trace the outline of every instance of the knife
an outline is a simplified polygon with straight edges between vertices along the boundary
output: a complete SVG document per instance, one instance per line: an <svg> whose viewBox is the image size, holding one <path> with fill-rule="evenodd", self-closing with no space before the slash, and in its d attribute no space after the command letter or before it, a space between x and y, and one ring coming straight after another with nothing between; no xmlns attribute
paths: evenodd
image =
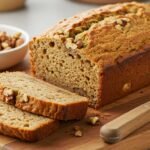
<svg viewBox="0 0 150 150"><path fill-rule="evenodd" d="M100 135L104 140L104 141L109 143L113 143L117 142L121 140L137 129L141 127L150 122L150 101L147 102L135 108L128 112L113 120L103 126L102 127L100 130Z"/></svg>

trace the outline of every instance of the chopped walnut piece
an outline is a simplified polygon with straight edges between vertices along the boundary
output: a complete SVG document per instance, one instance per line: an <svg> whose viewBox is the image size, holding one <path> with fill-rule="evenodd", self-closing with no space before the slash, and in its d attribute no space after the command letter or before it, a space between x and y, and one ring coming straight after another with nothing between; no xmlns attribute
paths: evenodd
<svg viewBox="0 0 150 150"><path fill-rule="evenodd" d="M72 38L68 38L66 42L66 48L69 49L75 50L77 47L77 46L74 42L73 44L73 39Z"/></svg>
<svg viewBox="0 0 150 150"><path fill-rule="evenodd" d="M122 89L124 93L125 92L128 92L131 88L131 82L126 83L124 84Z"/></svg>
<svg viewBox="0 0 150 150"><path fill-rule="evenodd" d="M29 100L27 95L25 94L21 94L20 98L19 99L20 102L27 103Z"/></svg>
<svg viewBox="0 0 150 150"><path fill-rule="evenodd" d="M100 122L100 120L98 116L92 116L87 118L87 123L91 125L98 125Z"/></svg>
<svg viewBox="0 0 150 150"><path fill-rule="evenodd" d="M24 42L25 41L21 38L17 40L16 43L16 47L17 47L23 44Z"/></svg>
<svg viewBox="0 0 150 150"><path fill-rule="evenodd" d="M80 130L77 131L76 130L74 135L77 137L82 137L82 131Z"/></svg>
<svg viewBox="0 0 150 150"><path fill-rule="evenodd" d="M13 96L8 96L6 97L5 98L5 102L9 104L12 103L13 99Z"/></svg>
<svg viewBox="0 0 150 150"><path fill-rule="evenodd" d="M13 90L5 88L3 92L3 95L6 96L13 96Z"/></svg>
<svg viewBox="0 0 150 150"><path fill-rule="evenodd" d="M82 137L83 135L83 133L80 127L81 126L74 126L73 129L73 135L77 137Z"/></svg>
<svg viewBox="0 0 150 150"><path fill-rule="evenodd" d="M130 23L128 22L130 22L129 18L119 18L121 19L117 19L115 22L115 28L121 31L125 30L123 29L128 29L130 27Z"/></svg>
<svg viewBox="0 0 150 150"><path fill-rule="evenodd" d="M141 8L137 11L136 15L137 13L137 16L142 16L143 14L143 8Z"/></svg>
<svg viewBox="0 0 150 150"><path fill-rule="evenodd" d="M116 25L115 28L121 31L123 30L123 27L120 25Z"/></svg>
<svg viewBox="0 0 150 150"><path fill-rule="evenodd" d="M24 39L22 38L21 37L22 33L18 32L13 34L14 35L9 35L8 33L4 32L0 32L0 51L6 50L10 50L11 49L19 46L23 44L24 43Z"/></svg>
<svg viewBox="0 0 150 150"><path fill-rule="evenodd" d="M4 50L6 48L10 46L9 45L7 42L2 42L1 45Z"/></svg>
<svg viewBox="0 0 150 150"><path fill-rule="evenodd" d="M22 33L18 32L16 32L13 36L13 38L17 39L20 38L20 37Z"/></svg>
<svg viewBox="0 0 150 150"><path fill-rule="evenodd" d="M14 91L10 89L6 88L3 90L3 93L5 102L9 104L13 104L15 102L14 95L15 97L14 92Z"/></svg>

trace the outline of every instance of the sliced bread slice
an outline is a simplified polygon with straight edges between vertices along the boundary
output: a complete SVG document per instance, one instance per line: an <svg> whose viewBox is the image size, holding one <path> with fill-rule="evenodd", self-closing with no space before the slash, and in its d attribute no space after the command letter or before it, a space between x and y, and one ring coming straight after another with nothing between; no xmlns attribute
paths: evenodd
<svg viewBox="0 0 150 150"><path fill-rule="evenodd" d="M68 120L79 119L83 118L86 113L88 104L88 102L87 98L78 95L70 92L66 90L62 89L31 76L21 72L6 72L4 73L0 73L0 99L9 104L15 105L16 107L29 112L49 117L53 119L64 120Z"/></svg>
<svg viewBox="0 0 150 150"><path fill-rule="evenodd" d="M22 111L19 109L11 105L9 105L1 101L0 102L0 133L13 137L19 138L19 139L27 141L36 141L41 139L51 134L58 126L58 121L55 121L51 119L41 116L36 115L26 112Z"/></svg>

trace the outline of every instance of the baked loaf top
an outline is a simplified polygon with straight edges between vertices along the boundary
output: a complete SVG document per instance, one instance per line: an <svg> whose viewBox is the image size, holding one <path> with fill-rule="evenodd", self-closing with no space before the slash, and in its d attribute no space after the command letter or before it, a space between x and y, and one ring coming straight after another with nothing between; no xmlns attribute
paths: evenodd
<svg viewBox="0 0 150 150"><path fill-rule="evenodd" d="M80 119L85 115L87 108L88 102L87 98L80 96L76 94L47 83L34 77L33 77L21 72L7 72L5 73L1 73L0 76L0 98L7 103L8 103L12 104L21 109L31 112L50 117L56 119L65 120ZM80 113L77 108L81 109Z"/></svg>
<svg viewBox="0 0 150 150"><path fill-rule="evenodd" d="M59 22L56 26L50 29L39 37L33 39L33 40L44 39L48 38L51 41L49 45L52 47L56 46L58 47L63 47L68 50L83 56L84 57L97 64L100 64L104 62L108 63L112 62L122 55L124 55L136 52L143 48L146 45L150 45L150 4L145 4L132 2L130 3L125 3L121 4L109 5L88 11L75 16L68 19L63 19L65 20Z"/></svg>
<svg viewBox="0 0 150 150"><path fill-rule="evenodd" d="M23 140L30 141L34 141L40 139L45 136L46 136L52 132L52 130L53 130L58 127L58 121L55 121L51 119L45 117L39 116L26 112L20 110L11 105L5 104L4 102L0 101L0 133L19 138Z"/></svg>

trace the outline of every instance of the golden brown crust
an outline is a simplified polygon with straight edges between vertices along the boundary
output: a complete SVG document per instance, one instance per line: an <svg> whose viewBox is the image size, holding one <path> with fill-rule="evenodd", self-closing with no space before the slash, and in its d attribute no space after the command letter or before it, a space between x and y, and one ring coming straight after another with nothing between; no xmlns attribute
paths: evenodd
<svg viewBox="0 0 150 150"><path fill-rule="evenodd" d="M56 121L52 121L48 122L39 127L39 128L31 130L20 129L20 128L21 127L15 128L11 126L5 125L7 124L0 123L0 133L13 137L19 138L20 139L26 141L34 142L35 141L40 140L48 136L49 135L58 128L58 122Z"/></svg>
<svg viewBox="0 0 150 150"><path fill-rule="evenodd" d="M23 103L18 100L16 101L15 106L20 109L37 114L45 116L53 119L62 120L70 120L81 119L85 116L88 105L89 104L85 101L83 101L75 103L64 105L56 103L48 102L44 102L43 100L39 100L33 97L30 97L29 95L29 102L27 103Z"/></svg>
<svg viewBox="0 0 150 150"><path fill-rule="evenodd" d="M150 44L150 29L149 31L150 26L150 22L144 22L145 18L134 16L132 16L132 18L130 22L131 26L130 30L126 32L127 31L120 31L114 27L110 26L107 26L103 28L103 29L98 26L89 33L89 38L90 43L88 47L83 51L82 52L90 61L94 62L98 65L103 62L104 64L107 63L112 63L119 57L123 55L129 55L135 52L140 50L146 45ZM150 19L150 15L148 15L147 18L148 21Z"/></svg>
<svg viewBox="0 0 150 150"><path fill-rule="evenodd" d="M96 107L98 108L101 105L105 105L114 101L115 100L127 95L133 92L150 84L150 46L146 46L145 48L141 49L141 51L134 53L131 55L125 55L121 57L113 63L105 65L104 67L102 83L101 82L100 92L101 90L99 97L100 97L100 101L98 102ZM129 89L124 89L125 87L126 85L128 88Z"/></svg>
<svg viewBox="0 0 150 150"><path fill-rule="evenodd" d="M86 25L90 22L90 20L94 18L95 19L99 18L101 15L108 14L106 15L113 14L123 14L129 11L130 9L135 8L145 8L147 12L150 12L150 10L148 9L150 6L149 4L146 5L141 3L133 2L128 2L130 3L126 3L120 4L121 3L111 5L107 5L99 8L90 10L79 14L72 17L68 19L65 19L61 21L52 28L51 28L48 30L43 34L40 36L45 36L50 37L58 33L59 33L60 29L64 31L65 33L69 32L74 29L74 28L79 26Z"/></svg>

